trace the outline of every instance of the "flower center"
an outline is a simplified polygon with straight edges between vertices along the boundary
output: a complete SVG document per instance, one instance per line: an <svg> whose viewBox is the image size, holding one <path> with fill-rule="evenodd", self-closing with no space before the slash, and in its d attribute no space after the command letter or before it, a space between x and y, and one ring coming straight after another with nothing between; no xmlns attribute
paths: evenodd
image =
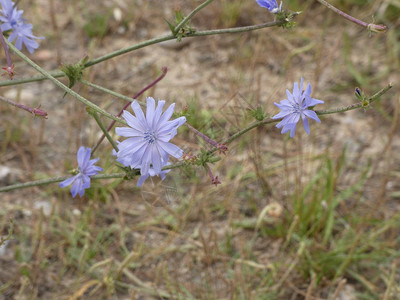
<svg viewBox="0 0 400 300"><path fill-rule="evenodd" d="M294 111L294 112L298 113L302 111L303 110L299 104L296 104L292 106L292 107Z"/></svg>
<svg viewBox="0 0 400 300"><path fill-rule="evenodd" d="M154 143L156 140L156 134L154 132L150 131L144 133L144 139L150 144Z"/></svg>

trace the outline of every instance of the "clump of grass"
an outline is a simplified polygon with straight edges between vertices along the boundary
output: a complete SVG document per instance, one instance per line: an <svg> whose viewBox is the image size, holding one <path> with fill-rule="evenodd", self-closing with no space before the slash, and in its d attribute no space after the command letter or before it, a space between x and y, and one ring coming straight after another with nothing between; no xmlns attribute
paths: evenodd
<svg viewBox="0 0 400 300"><path fill-rule="evenodd" d="M90 17L87 22L83 27L83 28L85 32L88 36L90 38L102 38L107 34L108 30L109 14L94 14L96 15Z"/></svg>

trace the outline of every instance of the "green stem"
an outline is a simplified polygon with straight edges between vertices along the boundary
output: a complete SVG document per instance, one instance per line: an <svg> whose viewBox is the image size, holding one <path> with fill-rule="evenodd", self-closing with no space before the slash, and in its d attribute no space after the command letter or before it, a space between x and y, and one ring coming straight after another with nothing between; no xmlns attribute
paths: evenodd
<svg viewBox="0 0 400 300"><path fill-rule="evenodd" d="M170 34L165 36L155 38L139 43L135 45L124 48L110 53L93 60L87 62L84 66L86 68L94 65L107 60L126 53L146 47L155 44L174 39L174 35Z"/></svg>
<svg viewBox="0 0 400 300"><path fill-rule="evenodd" d="M90 107L99 113L111 119L127 125L125 121L108 113L96 105L75 92L59 81L38 65L31 60L20 51L11 43L7 40L5 40L7 44L19 57L25 61L35 69L51 81L56 85L75 98L80 101L87 106Z"/></svg>
<svg viewBox="0 0 400 300"><path fill-rule="evenodd" d="M29 182L16 184L4 187L0 187L0 192L6 192L18 189L21 189L35 186L39 186L63 181L71 177L72 176L64 176L62 177L58 177ZM95 180L100 179L123 178L125 177L126 173L113 173L111 174L102 174L91 176L90 178ZM175 164L166 166L161 169L163 170L167 170L181 167L187 164L186 162L182 161ZM211 157L209 160L210 164L220 160L220 157Z"/></svg>
<svg viewBox="0 0 400 300"><path fill-rule="evenodd" d="M363 107L365 107L365 104L363 101L356 103L355 104L344 107L327 110L316 110L317 115L324 115L331 114L348 111L356 109ZM376 101L377 100L390 89L392 88L392 84L390 82L386 87L382 89L372 96L367 99L367 103L370 104Z"/></svg>
<svg viewBox="0 0 400 300"><path fill-rule="evenodd" d="M36 76L32 77L20 79L17 79L1 81L0 83L0 87L5 86L10 86L28 83L42 81L47 80L48 78L44 76ZM57 78L64 77L65 75L65 73L61 71L54 71L49 73L52 77Z"/></svg>
<svg viewBox="0 0 400 300"><path fill-rule="evenodd" d="M252 123L247 127L234 134L221 143L224 144L229 144L234 140L238 138L247 132L257 127L268 124L277 123L282 119L265 118L264 120ZM365 107L365 103L362 101L355 104L349 106L337 108L326 110L316 110L317 115L324 115L338 113L353 110L358 108ZM386 93L390 89L392 88L392 84L390 82L386 87L382 89L372 96L367 99L369 105L379 99L379 97ZM214 148L207 153L211 154L218 150L218 148Z"/></svg>
<svg viewBox="0 0 400 300"><path fill-rule="evenodd" d="M183 26L198 12L212 2L214 1L212 0L208 0L206 1L197 7L186 17L176 26L174 31L175 35L178 34L178 33Z"/></svg>
<svg viewBox="0 0 400 300"><path fill-rule="evenodd" d="M118 93L103 87L90 82L82 79L80 81L81 83L91 87L99 90L108 94L126 101L133 102L134 100L134 99ZM137 101L140 105L144 106L145 104L141 102Z"/></svg>
<svg viewBox="0 0 400 300"><path fill-rule="evenodd" d="M71 177L72 176L62 176L64 177L59 177L40 180L23 183L16 184L4 187L0 187L0 192L5 192L14 190L19 189L31 187L35 186L39 186L63 181ZM89 177L92 179L104 179L117 178L121 178L125 176L127 174L123 173L115 173L113 174L102 174L96 175Z"/></svg>
<svg viewBox="0 0 400 300"><path fill-rule="evenodd" d="M170 34L169 35L148 40L135 45L124 48L113 52L93 60L86 63L85 68L115 57L144 47L155 44L165 41L175 39L175 35ZM259 29L263 28L276 26L281 25L285 23L285 21L275 21L257 25L240 27L223 29L200 31L189 34L183 37L192 37L212 35L230 33L234 33L245 32Z"/></svg>
<svg viewBox="0 0 400 300"><path fill-rule="evenodd" d="M171 34L168 35L148 40L113 52L98 58L90 61L85 64L85 68L89 67L104 61L118 56L138 49L165 41L175 39L175 36ZM191 34L184 37L194 37L230 33L235 33L246 32L256 30L263 28L276 26L281 25L285 23L285 21L275 21L257 25L232 28L211 30L201 31L195 32ZM53 73L47 73L48 76L39 77L35 77L17 80L9 80L0 82L0 87L25 83L49 79L49 76L53 77L53 80L56 77L61 77L65 75L64 73L57 72Z"/></svg>
<svg viewBox="0 0 400 300"><path fill-rule="evenodd" d="M246 26L233 28L219 29L201 31L195 32L191 34L186 36L187 37L193 37L204 36L221 34L232 33L239 33L252 31L260 29L269 27L278 26L283 24L287 21L275 21L271 22L255 25Z"/></svg>
<svg viewBox="0 0 400 300"><path fill-rule="evenodd" d="M4 192L22 188L43 185L50 183L59 182L69 178L69 176L63 176L65 177L60 177L36 181L18 184L13 185L4 187L0 187L0 192ZM234 134L223 142L223 144L228 144L241 136L245 133L259 126L279 122L280 119L265 118L265 119L254 123ZM336 113L343 112L356 109L358 108L365 107L364 101L349 106L340 108L336 108L327 110L315 111L318 115L323 115ZM386 87L382 89L367 99L368 103L371 104L377 100L390 89L392 88L392 84L390 82ZM105 174L97 175L90 177L93 179L120 178L123 178L127 173L116 173L114 174ZM186 165L186 162L182 161L175 164L166 166L161 169L166 170L171 169L178 168ZM212 163L220 160L220 157L211 157L208 162ZM219 149L215 148L206 153L210 155Z"/></svg>
<svg viewBox="0 0 400 300"><path fill-rule="evenodd" d="M93 116L93 117L99 126L105 136L115 150L118 151L118 148L116 144L108 132L106 128L105 128L98 115L94 110L90 109L88 109L88 113ZM93 154L97 148L98 144L95 147L92 152Z"/></svg>

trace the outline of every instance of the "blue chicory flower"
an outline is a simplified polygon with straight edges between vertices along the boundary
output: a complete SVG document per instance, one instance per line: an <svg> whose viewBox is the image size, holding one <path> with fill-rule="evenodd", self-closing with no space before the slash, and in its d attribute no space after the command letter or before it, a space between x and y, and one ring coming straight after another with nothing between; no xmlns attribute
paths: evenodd
<svg viewBox="0 0 400 300"><path fill-rule="evenodd" d="M4 31L13 30L8 39L12 43L16 38L16 48L20 50L22 49L22 44L24 44L27 49L32 54L39 46L35 39L43 39L43 37L37 37L33 35L32 30L33 26L25 21L27 20L22 17L23 10L17 10L13 1L9 0L0 0L0 3L2 8L0 11L0 21L4 24L1 24L1 29L4 33Z"/></svg>
<svg viewBox="0 0 400 300"><path fill-rule="evenodd" d="M282 1L278 7L278 5L276 0L256 0L259 5L260 6L268 9L271 13L276 14L282 10Z"/></svg>
<svg viewBox="0 0 400 300"><path fill-rule="evenodd" d="M138 102L134 101L131 106L135 114L135 116L125 110L122 115L130 127L117 127L115 130L118 135L129 138L118 144L117 161L125 166L129 166L133 169L140 169L141 175L138 184L139 187L148 176L160 175L163 180L166 172L160 170L168 163L169 155L179 159L183 154L183 151L175 145L169 142L177 133L177 128L186 122L186 118L182 117L169 121L174 111L175 104L170 105L166 111L162 113L165 101L159 100L156 108L155 101L152 97L147 97L147 110L145 116Z"/></svg>
<svg viewBox="0 0 400 300"><path fill-rule="evenodd" d="M297 82L294 83L293 94L286 90L287 98L279 102L281 104L273 103L281 109L281 112L271 118L276 119L283 118L283 120L276 125L277 129L283 127L281 132L282 134L286 133L290 131L290 137L293 137L295 133L297 123L301 117L303 121L303 125L306 132L308 135L310 133L309 124L307 118L310 118L320 123L320 120L315 112L306 108L314 106L318 104L324 103L324 101L312 98L311 97L311 84L308 84L306 90L303 91L303 78L301 78L300 89Z"/></svg>
<svg viewBox="0 0 400 300"><path fill-rule="evenodd" d="M59 184L60 187L63 188L72 184L71 193L74 198L79 192L80 197L84 196L85 189L90 188L90 176L96 175L103 170L102 168L94 165L100 158L90 160L91 152L90 148L85 149L82 145L77 152L77 160L79 169L79 173L71 178L67 179Z"/></svg>

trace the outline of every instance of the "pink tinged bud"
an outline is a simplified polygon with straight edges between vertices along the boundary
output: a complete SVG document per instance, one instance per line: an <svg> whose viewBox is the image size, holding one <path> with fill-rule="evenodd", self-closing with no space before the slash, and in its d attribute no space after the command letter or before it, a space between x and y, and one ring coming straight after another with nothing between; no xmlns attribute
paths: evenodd
<svg viewBox="0 0 400 300"><path fill-rule="evenodd" d="M224 144L218 143L218 144L217 148L220 154L223 153L225 155L226 153L224 152L228 151L228 147Z"/></svg>
<svg viewBox="0 0 400 300"><path fill-rule="evenodd" d="M4 69L6 73L2 74L2 76L7 75L7 73L12 81L14 75L16 74L14 70L14 64L10 65L12 66L2 67L3 71Z"/></svg>
<svg viewBox="0 0 400 300"><path fill-rule="evenodd" d="M32 114L34 114L36 116L42 117L46 119L47 119L47 117L48 113L45 111L40 109L40 104L38 107L32 110Z"/></svg>
<svg viewBox="0 0 400 300"><path fill-rule="evenodd" d="M211 184L215 184L217 186L218 184L222 184L221 183L218 178L218 176L213 177L215 176L213 175L211 170L209 166L207 164L206 168L208 169L208 173L211 179Z"/></svg>
<svg viewBox="0 0 400 300"><path fill-rule="evenodd" d="M387 26L386 26L382 24L377 24L379 25L375 24L371 23L370 25L369 23L367 29L371 32L377 33L382 32L386 32L387 30Z"/></svg>
<svg viewBox="0 0 400 300"><path fill-rule="evenodd" d="M215 184L216 187L218 184L222 184L221 183L218 178L218 176L214 177L216 178L212 178L212 184Z"/></svg>
<svg viewBox="0 0 400 300"><path fill-rule="evenodd" d="M187 163L192 163L192 164L196 162L197 160L197 156L190 155L192 154L190 153L184 153L182 157L183 160Z"/></svg>

